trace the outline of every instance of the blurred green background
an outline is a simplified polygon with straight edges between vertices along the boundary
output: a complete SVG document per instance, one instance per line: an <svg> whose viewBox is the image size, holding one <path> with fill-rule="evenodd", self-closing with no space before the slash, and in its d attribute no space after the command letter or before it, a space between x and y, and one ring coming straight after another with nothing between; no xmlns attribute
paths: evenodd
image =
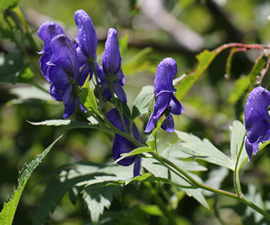
<svg viewBox="0 0 270 225"><path fill-rule="evenodd" d="M153 85L156 67L163 58L172 57L176 60L178 67L177 77L195 69L197 64L196 55L204 49L212 50L227 42L257 43L268 44L270 40L270 22L267 18L270 13L270 2L266 0L155 0L75 0L58 1L52 0L21 0L19 6L29 25L37 42L42 46L42 41L38 39L36 32L39 26L46 21L54 21L60 24L72 40L77 36L77 28L73 18L74 12L79 9L86 10L95 25L99 42L98 47L98 60L100 64L108 28L117 27L122 56L122 66L126 79L125 89L128 99L128 103L131 107L136 96L144 85ZM36 122L52 119L61 119L64 107L45 94L42 99L36 98L37 91L30 89L28 85L19 83L15 85L5 82L0 82L0 203L7 201L17 183L18 172L24 165L32 160L65 131L64 136L53 149L32 175L23 194L15 216L14 225L31 224L36 206L45 188L46 182L40 181L61 166L81 160L96 162L113 161L111 152L112 144L110 137L95 130L79 129L66 131L58 127L33 126L26 121ZM225 50L219 55L191 89L181 102L185 110L184 114L175 118L176 129L191 132L201 138L207 138L219 148L228 153L229 145L229 127L235 119L242 120L245 94L237 102L229 103L228 99L237 79L249 74L254 62L261 52L254 50L244 53L236 53L233 59L230 79L225 79L225 65L229 50ZM245 215L245 207L239 203L217 196L208 199L211 207L209 211L198 204L193 198L183 195L176 209L179 223L184 225L229 224L254 224L254 217ZM264 200L269 200L270 168L269 150L260 153L245 166L241 179L245 190L248 183L253 183L261 193ZM90 218L83 206L82 201L78 201L76 207L71 204L66 196L56 210L44 224L70 225L89 224ZM122 201L114 200L110 210L104 213L104 217L108 214L140 205L152 205L153 200L148 190L143 186L127 185L124 190ZM118 218L117 224L167 224L166 219L154 215L150 216L141 207ZM0 52L0 74L4 54L19 54L16 45L5 30L5 22L1 14ZM163 148L176 140L176 135L160 131L158 135L160 141L159 148ZM39 55L31 47L25 46L30 59L24 59L24 63L31 61L38 68ZM229 190L233 187L231 174L229 173L222 184L222 189ZM78 108L71 119L81 121L87 121ZM135 122L141 132L147 120L146 115ZM34 71L36 82L45 86L45 80L38 71ZM167 186L168 197L173 197L172 187ZM204 180L210 175L207 171L200 174ZM208 165L210 171L218 168ZM128 39L128 48L125 50L125 43ZM145 134L141 139L147 139Z"/></svg>

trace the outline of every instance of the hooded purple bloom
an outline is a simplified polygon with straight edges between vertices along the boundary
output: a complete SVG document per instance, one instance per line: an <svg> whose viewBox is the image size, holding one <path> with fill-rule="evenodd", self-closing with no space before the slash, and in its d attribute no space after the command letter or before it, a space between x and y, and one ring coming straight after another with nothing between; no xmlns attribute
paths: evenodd
<svg viewBox="0 0 270 225"><path fill-rule="evenodd" d="M42 73L45 77L47 80L47 71L49 66L47 64L48 61L50 61L52 54L51 45L50 47L51 41L55 36L56 36L60 34L64 34L64 32L60 25L54 22L47 22L43 24L42 24L38 30L37 34L44 42L44 44L43 49L39 53L44 55L41 56L39 61Z"/></svg>
<svg viewBox="0 0 270 225"><path fill-rule="evenodd" d="M78 37L76 38L75 39L78 45L76 49L78 57L79 68L80 67L81 67L80 74L80 80L78 84L82 86L84 83L89 73L90 73L90 80L92 77L93 73L93 69L91 64L90 61L95 62L97 56L96 52L97 48L97 44L98 42L96 33L95 28L88 14L83 10L77 10L74 15L74 18L76 23L78 27ZM95 67L98 68L98 65Z"/></svg>
<svg viewBox="0 0 270 225"><path fill-rule="evenodd" d="M108 31L108 35L107 40L105 44L105 48L104 53L102 59L102 66L100 67L99 74L100 83L103 97L108 99L112 97L110 89L110 84L112 85L113 91L122 102L125 103L127 102L126 95L122 87L124 85L125 81L125 77L122 71L121 66L121 58L118 44L117 39L117 32L115 29L111 28Z"/></svg>
<svg viewBox="0 0 270 225"><path fill-rule="evenodd" d="M74 93L74 89L72 81L74 79L76 84L80 83L79 82L79 69L77 65L77 56L74 44L65 34L61 34L51 39L50 46L52 54L51 58L49 62L47 62L48 66L47 73L47 80L51 83L50 92L51 95L55 100L64 102L65 109L63 115L64 118L66 119L72 115L75 110L77 101L82 111L85 112L83 107Z"/></svg>
<svg viewBox="0 0 270 225"><path fill-rule="evenodd" d="M270 140L270 117L268 112L268 108L270 104L270 92L265 89L261 87L257 87L251 91L249 95L246 103L245 112L245 117L244 117L246 133L245 144L246 151L249 157L249 160L251 160L253 152L255 155L258 151L258 143Z"/></svg>
<svg viewBox="0 0 270 225"><path fill-rule="evenodd" d="M121 157L121 154L130 152L139 147L124 137L117 133L116 132L113 147L113 156L114 160L116 160ZM136 155L134 156L130 156L119 161L118 164L125 166L128 166L134 163L134 168L133 173L134 177L140 175L141 162L141 158ZM125 132L125 130L120 117L119 112L115 109L111 109L107 114L107 118L115 127L124 132ZM140 141L140 135L135 123L133 123L132 128L133 137L138 141ZM124 115L124 119L126 127L127 128L129 132L130 122Z"/></svg>
<svg viewBox="0 0 270 225"><path fill-rule="evenodd" d="M164 58L158 66L154 82L154 86L155 102L153 111L146 127L145 132L150 132L154 128L155 124L159 121L161 117L165 114L166 117L162 124L161 128L169 132L174 132L174 121L171 113L177 115L182 114L184 110L182 106L179 102L174 95L174 93L176 90L173 86L173 79L177 72L177 66L175 60L171 58Z"/></svg>

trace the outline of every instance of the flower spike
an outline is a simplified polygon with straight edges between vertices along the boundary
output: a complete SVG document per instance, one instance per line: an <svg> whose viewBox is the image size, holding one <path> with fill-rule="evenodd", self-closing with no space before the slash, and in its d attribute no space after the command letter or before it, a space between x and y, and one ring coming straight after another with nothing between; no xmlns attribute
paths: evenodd
<svg viewBox="0 0 270 225"><path fill-rule="evenodd" d="M127 102L126 95L122 87L124 85L125 81L125 77L122 71L121 66L121 58L118 44L117 39L117 32L114 28L110 28L108 32L108 35L107 40L105 44L105 48L104 53L102 59L102 65L99 71L99 76L102 93L102 95L105 99L103 100L106 101L106 99L112 98L110 87L112 84L113 91L122 102L125 103Z"/></svg>
<svg viewBox="0 0 270 225"><path fill-rule="evenodd" d="M177 66L175 60L171 58L166 58L157 66L157 71L155 76L154 85L155 102L153 111L149 119L148 123L146 127L145 132L150 132L163 115L167 116L160 127L168 132L174 132L174 121L171 115L172 114L178 115L183 114L184 110L181 104L174 95L174 93L176 90L173 86L173 79L177 72Z"/></svg>
<svg viewBox="0 0 270 225"><path fill-rule="evenodd" d="M92 63L94 64L96 60L97 56L96 52L97 50L97 44L98 42L96 33L95 28L90 17L89 16L84 10L77 10L74 15L74 18L76 23L78 27L78 37L76 38L75 39L78 45L76 49L78 57L79 68L80 67L82 67L80 71L80 73L78 83L81 87L83 85L90 72L90 79L92 78L93 72Z"/></svg>
<svg viewBox="0 0 270 225"><path fill-rule="evenodd" d="M268 108L270 104L270 92L262 87L257 87L251 91L249 95L246 103L244 120L245 124L246 133L245 144L246 150L250 161L254 152L255 155L258 151L258 143L270 140L270 117L268 112Z"/></svg>

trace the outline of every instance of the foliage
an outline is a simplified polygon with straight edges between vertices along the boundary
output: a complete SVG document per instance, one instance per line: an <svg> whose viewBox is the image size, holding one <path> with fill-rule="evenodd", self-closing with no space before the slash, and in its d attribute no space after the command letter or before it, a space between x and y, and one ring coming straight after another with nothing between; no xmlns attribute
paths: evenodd
<svg viewBox="0 0 270 225"><path fill-rule="evenodd" d="M245 138L250 128L243 124L245 102L250 92L258 86L269 88L269 46L265 45L270 39L269 25L263 12L270 8L266 1L254 2L249 0L244 3L232 1L220 2L207 1L203 4L193 0L178 1L174 0L158 1L154 8L150 1L87 1L67 2L63 9L61 3L49 1L45 4L39 1L26 0L21 2L16 0L3 0L1 4L0 23L0 92L2 97L0 101L0 162L1 176L0 199L6 202L7 190L16 184L10 179L16 176L17 170L27 161L34 159L30 164L24 166L19 175L18 185L9 201L5 203L0 215L0 224L28 224L33 222L37 225L45 223L58 224L173 224L217 224L217 219L223 224L233 223L227 218L237 218L241 223L268 224L270 219L267 192L269 172L269 154L265 150L270 142L267 136L262 135L258 153L249 163L245 145ZM47 16L60 24L71 38L61 34L53 40L61 40L61 35L69 41L69 46L59 42L57 49L42 49L41 43L36 34L40 21ZM83 28L77 35L72 15L77 8L83 8L91 17L98 40L93 46L97 47L97 52L92 52L87 41L91 40ZM159 62L171 56L178 65L178 73L175 79L176 69L170 66L157 67ZM81 106L81 111L75 110L70 119L61 120L64 108L74 109L74 105ZM185 112L180 116L169 117L175 112L176 99L180 100ZM146 135L146 123L154 110L155 127ZM65 79L56 73L43 72L46 66L53 68L59 67L66 75ZM89 65L92 69L83 83L78 77ZM62 132L66 132L60 147L50 152ZM107 41L105 36L109 24L113 24L114 30L109 33L117 34ZM162 130L167 120L176 130L171 134ZM119 118L107 118L107 114L114 107ZM163 93L169 93L172 100L158 98ZM44 66L36 53L40 51L46 62ZM92 56L82 57L85 68L78 59L90 51ZM81 20L76 20L82 27L90 25ZM39 169L35 170L46 155L47 159ZM253 110L260 113L262 102ZM163 80L152 79L155 73ZM57 85L56 91L53 96L52 86ZM54 76L64 79L51 81ZM69 84L63 88L65 81ZM258 41L263 43L250 44Z"/></svg>
<svg viewBox="0 0 270 225"><path fill-rule="evenodd" d="M13 220L18 204L23 191L28 180L35 169L42 161L44 157L48 154L57 141L62 137L60 135L60 137L56 139L53 143L40 154L36 156L36 158L29 164L24 166L20 173L18 180L18 186L16 190L14 190L14 194L12 198L6 203L4 203L4 206L0 214L0 220L1 224L11 225L13 222Z"/></svg>

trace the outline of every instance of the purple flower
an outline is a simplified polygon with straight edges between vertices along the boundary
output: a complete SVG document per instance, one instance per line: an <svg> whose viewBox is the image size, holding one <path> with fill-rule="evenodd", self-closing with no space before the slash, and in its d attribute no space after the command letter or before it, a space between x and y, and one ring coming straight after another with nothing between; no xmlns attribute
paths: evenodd
<svg viewBox="0 0 270 225"><path fill-rule="evenodd" d="M113 156L114 160L116 160L121 157L121 154L126 153L132 152L135 148L139 148L136 145L124 137L117 133L116 132L113 147ZM133 173L134 177L140 175L141 162L141 158L136 155L134 156L130 156L123 159L117 163L124 166L128 166L134 163L134 168ZM114 126L123 132L125 132L125 131L119 112L115 109L111 109L107 114L107 118L110 122ZM138 141L140 141L140 135L135 123L133 123L132 128L133 137ZM130 121L124 115L124 119L127 130L130 131L129 126L130 128Z"/></svg>
<svg viewBox="0 0 270 225"><path fill-rule="evenodd" d="M122 87L124 85L125 81L125 77L122 71L121 66L121 58L118 44L117 39L117 32L115 29L111 28L108 31L108 35L107 40L105 44L105 48L104 53L102 59L102 65L100 68L99 72L99 76L102 94L106 101L106 99L112 98L110 87L111 84L113 91L122 102L125 103L127 102L126 95Z"/></svg>
<svg viewBox="0 0 270 225"><path fill-rule="evenodd" d="M90 80L92 77L93 73L93 69L90 61L95 62L97 56L96 52L97 48L97 42L98 42L96 33L95 28L88 14L83 10L77 10L74 15L74 18L76 23L78 27L78 37L76 38L75 39L78 45L76 49L78 58L78 63L81 68L80 73L80 79L78 84L81 86L83 85L89 73L90 73Z"/></svg>
<svg viewBox="0 0 270 225"><path fill-rule="evenodd" d="M41 69L41 71L45 78L47 79L47 71L49 66L47 64L48 61L50 61L52 54L51 45L50 47L51 41L55 36L56 36L60 34L64 34L64 32L60 25L54 22L47 22L43 24L42 24L38 30L37 34L44 42L44 44L43 49L38 53L42 54L39 61Z"/></svg>
<svg viewBox="0 0 270 225"><path fill-rule="evenodd" d="M63 101L65 108L63 115L65 119L69 118L74 112L76 107L76 103L78 104L83 112L85 112L84 108L80 103L77 97L76 92L73 85L78 84L80 79L79 74L79 69L77 65L77 56L74 44L65 34L61 34L56 36L51 40L50 45L51 50L52 54L51 58L49 62L47 62L48 66L47 73L47 79L51 84L50 93L53 98L58 101Z"/></svg>
<svg viewBox="0 0 270 225"><path fill-rule="evenodd" d="M245 145L246 151L250 161L254 152L255 155L258 151L258 143L270 140L270 117L268 112L268 108L270 104L270 92L265 89L261 87L257 87L251 91L249 95L246 103L244 120L245 122L246 135L245 140Z"/></svg>
<svg viewBox="0 0 270 225"><path fill-rule="evenodd" d="M163 115L167 116L166 117L161 126L161 128L169 132L174 132L174 122L173 118L171 114L179 115L183 113L184 109L180 103L173 94L177 90L173 86L173 79L177 72L177 66L175 60L171 58L164 58L158 66L154 82L154 86L155 102L153 111L146 127L145 132L150 132Z"/></svg>

